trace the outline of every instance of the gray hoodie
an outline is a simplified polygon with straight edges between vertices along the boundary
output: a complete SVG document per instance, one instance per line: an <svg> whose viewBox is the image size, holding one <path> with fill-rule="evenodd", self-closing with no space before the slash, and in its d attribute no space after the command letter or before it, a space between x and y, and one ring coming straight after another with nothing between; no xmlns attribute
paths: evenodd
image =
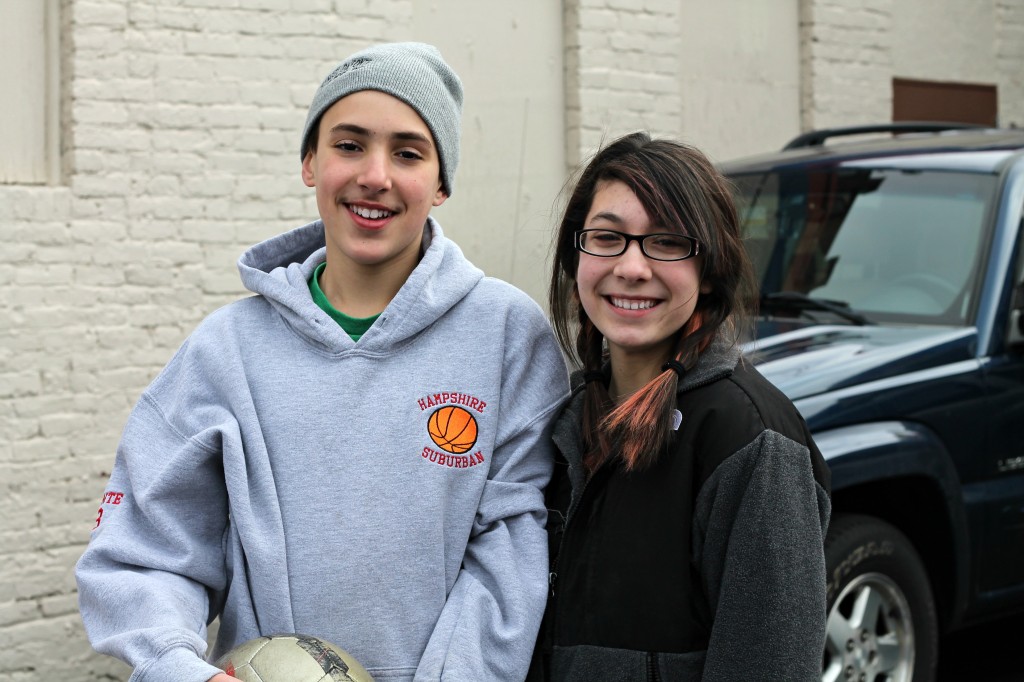
<svg viewBox="0 0 1024 682"><path fill-rule="evenodd" d="M81 614L95 649L130 663L137 681L202 682L219 671L204 661L207 623L220 616L219 636L210 659L259 634L298 632L322 637L347 650L379 680L504 680L524 677L546 596L547 558L543 488L551 474L550 422L567 393L566 367L540 308L522 292L475 269L430 218L421 261L400 291L357 344L313 302L306 282L325 257L323 224L318 221L252 247L238 261L243 282L255 295L224 307L205 319L143 394L128 420L89 545L77 567Z"/></svg>

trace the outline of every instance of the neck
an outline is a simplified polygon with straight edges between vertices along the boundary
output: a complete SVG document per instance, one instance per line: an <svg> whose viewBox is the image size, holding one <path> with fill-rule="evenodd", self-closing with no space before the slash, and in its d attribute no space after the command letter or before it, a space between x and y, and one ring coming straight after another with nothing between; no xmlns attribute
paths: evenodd
<svg viewBox="0 0 1024 682"><path fill-rule="evenodd" d="M661 373L661 367L668 358L668 353L649 354L632 354L618 351L613 347L610 352L611 377L609 387L609 395L617 405L639 390L646 384Z"/></svg>
<svg viewBox="0 0 1024 682"><path fill-rule="evenodd" d="M351 317L364 318L381 313L396 295L418 263L419 255L418 249L410 254L384 264L364 265L328 253L328 260L319 282L321 289L333 307Z"/></svg>

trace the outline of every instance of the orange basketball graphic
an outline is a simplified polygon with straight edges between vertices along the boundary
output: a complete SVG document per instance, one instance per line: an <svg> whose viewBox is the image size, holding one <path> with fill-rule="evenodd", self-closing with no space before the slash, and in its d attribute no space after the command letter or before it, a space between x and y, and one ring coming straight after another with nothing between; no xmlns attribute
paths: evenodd
<svg viewBox="0 0 1024 682"><path fill-rule="evenodd" d="M452 454L462 454L470 450L475 443L477 436L477 424L475 418L466 410L457 406L445 406L433 412L428 420L428 430L431 438L438 447Z"/></svg>

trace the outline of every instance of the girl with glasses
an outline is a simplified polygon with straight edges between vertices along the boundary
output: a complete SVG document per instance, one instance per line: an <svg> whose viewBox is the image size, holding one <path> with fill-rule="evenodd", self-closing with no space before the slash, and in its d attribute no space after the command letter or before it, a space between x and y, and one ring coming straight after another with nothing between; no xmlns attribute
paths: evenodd
<svg viewBox="0 0 1024 682"><path fill-rule="evenodd" d="M537 680L819 680L825 632L826 588L823 542L830 510L828 470L802 418L790 401L742 358L737 344L757 291L738 231L737 215L728 183L697 149L637 132L617 140L599 152L577 177L558 230L549 299L556 336L580 369L574 376L574 391L555 425L556 471L547 492L551 549L551 593L530 677Z"/></svg>

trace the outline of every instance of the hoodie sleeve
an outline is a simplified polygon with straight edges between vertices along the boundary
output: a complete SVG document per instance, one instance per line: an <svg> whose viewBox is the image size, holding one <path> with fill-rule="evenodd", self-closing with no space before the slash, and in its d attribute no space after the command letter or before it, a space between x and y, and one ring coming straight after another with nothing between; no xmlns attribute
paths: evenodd
<svg viewBox="0 0 1024 682"><path fill-rule="evenodd" d="M829 495L815 479L808 448L772 431L765 431L752 443L722 462L702 487L697 500L695 522L695 557L704 582L713 620L703 678L705 682L740 680L819 680L826 621L826 587L823 543L830 511Z"/></svg>
<svg viewBox="0 0 1024 682"><path fill-rule="evenodd" d="M219 671L204 660L211 596L225 588L223 539L227 522L227 499L215 429L188 437L172 426L148 390L129 417L89 543L76 568L80 612L92 645L98 652L120 658L133 667L132 682L204 682ZM174 360L157 381L166 382L175 376Z"/></svg>
<svg viewBox="0 0 1024 682"><path fill-rule="evenodd" d="M500 409L498 440L461 568L418 666L415 680L523 680L526 675L546 601L548 554L545 526L546 512L543 490L551 475L553 452L550 435L553 418L569 393L566 366L539 308L533 314L511 321L513 327L530 324L526 331L514 328L507 332Z"/></svg>

